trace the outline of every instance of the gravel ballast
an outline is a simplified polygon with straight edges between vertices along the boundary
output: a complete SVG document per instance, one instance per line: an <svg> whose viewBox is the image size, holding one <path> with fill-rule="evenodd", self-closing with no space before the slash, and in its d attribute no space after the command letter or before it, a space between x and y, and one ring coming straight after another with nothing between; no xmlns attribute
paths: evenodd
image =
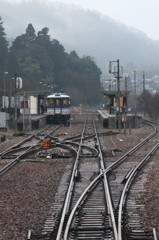
<svg viewBox="0 0 159 240"><path fill-rule="evenodd" d="M0 177L0 220L0 240L25 240L29 229L30 229L35 233L41 233L44 224L50 207L54 201L54 198L58 188L61 178L65 171L67 165L72 163L70 159L58 158L60 159L41 159L33 161L22 161L15 166L7 173ZM145 220L150 226L155 227L157 232L159 232L158 225L159 227L159 211L158 207L159 203L159 162L153 163L157 166L151 171L148 178L149 182L145 184L145 190L149 185L151 190L147 191L147 197L144 201L148 214L153 210L154 215L148 216L150 215L145 216ZM122 152L116 153L116 159L122 155L144 138L151 132L151 128L144 126L138 129L132 129L131 134L124 135L123 133L111 136L111 141L106 141L102 149L108 149L114 147L120 148ZM0 144L0 149L1 151L8 147L14 141L20 141L16 138ZM109 129L102 129L102 132L107 132Z"/></svg>

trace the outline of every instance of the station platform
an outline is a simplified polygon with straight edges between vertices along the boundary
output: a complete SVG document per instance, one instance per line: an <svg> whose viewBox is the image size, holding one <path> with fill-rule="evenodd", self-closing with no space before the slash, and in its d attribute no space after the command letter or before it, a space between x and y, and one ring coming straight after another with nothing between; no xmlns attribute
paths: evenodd
<svg viewBox="0 0 159 240"><path fill-rule="evenodd" d="M104 128L113 129L115 128L115 124L116 118L115 114L110 115L106 110L97 110L98 114L99 112L98 118Z"/></svg>
<svg viewBox="0 0 159 240"><path fill-rule="evenodd" d="M97 110L98 114L98 118L104 128L111 129L118 129L118 116L117 118L116 114L108 114L110 113L106 110ZM138 114L133 113L129 113L125 114L121 113L121 128L138 128L142 126L142 116Z"/></svg>
<svg viewBox="0 0 159 240"><path fill-rule="evenodd" d="M20 132L27 132L35 130L43 126L47 123L47 114L42 114L40 115L23 116L20 116L17 120L13 119L10 118L9 126L10 128L14 128L16 123L17 125L17 130Z"/></svg>

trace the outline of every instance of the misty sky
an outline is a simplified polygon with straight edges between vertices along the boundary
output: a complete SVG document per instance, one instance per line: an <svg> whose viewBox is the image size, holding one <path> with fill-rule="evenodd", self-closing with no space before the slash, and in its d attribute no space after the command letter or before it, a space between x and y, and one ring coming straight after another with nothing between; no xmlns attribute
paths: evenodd
<svg viewBox="0 0 159 240"><path fill-rule="evenodd" d="M113 19L121 22L128 26L132 26L142 31L147 34L148 37L153 39L154 40L159 40L159 0L47 0L43 2L47 1L55 3L56 2L61 2L65 3L78 5L86 9L94 10L102 13L102 14L110 16ZM27 1L27 0L7 0L10 2L20 2ZM31 1L35 1L37 0L33 0Z"/></svg>

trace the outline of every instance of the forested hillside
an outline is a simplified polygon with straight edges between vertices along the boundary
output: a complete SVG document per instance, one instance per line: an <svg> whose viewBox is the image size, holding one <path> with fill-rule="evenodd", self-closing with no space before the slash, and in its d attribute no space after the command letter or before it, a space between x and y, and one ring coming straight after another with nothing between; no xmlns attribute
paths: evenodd
<svg viewBox="0 0 159 240"><path fill-rule="evenodd" d="M49 91L57 91L61 88L71 96L74 104L81 103L91 105L101 102L100 85L100 78L102 73L104 77L109 78L113 76L107 72L107 65L108 61L115 61L119 59L125 73L130 75L133 79L133 71L136 71L137 78L142 78L144 70L146 78L151 78L155 75L158 80L159 72L159 41L154 41L146 36L146 34L138 30L115 21L108 16L103 15L95 11L86 10L74 5L51 3L48 6L48 1L43 1L39 0L33 1L25 1L15 3L15 1L7 1L1 0L1 7L0 40L0 95L4 96L4 77L8 83L6 86L6 94L9 89L9 83L16 72L23 80L23 87L22 91L33 90L52 89ZM4 71L9 73L4 76Z"/></svg>
<svg viewBox="0 0 159 240"><path fill-rule="evenodd" d="M107 68L106 68L108 61L115 61L120 58L121 67L122 65L127 74L129 69L131 73L132 71L142 66L141 71L149 68L153 69L153 73L159 73L158 67L159 51L159 41L155 41L147 37L147 35L139 30L116 21L110 17L89 9L84 9L79 6L54 2L50 3L47 1L38 0L30 1L24 0L15 4L15 1L3 0L1 2L1 16L4 22L7 36L10 40L22 34L30 22L38 33L38 31L45 27L49 28L49 33L52 39L57 39L64 47L66 52L76 51L80 57L87 56L93 56L97 64L105 75L107 72Z"/></svg>
<svg viewBox="0 0 159 240"><path fill-rule="evenodd" d="M81 59L73 49L70 53L67 53L62 45L59 41L50 37L48 28L46 27L42 29L36 34L33 26L30 22L27 28L22 35L16 37L9 49L5 36L5 30L3 27L3 23L1 18L0 29L0 59L1 63L0 68L1 82L0 80L1 97L3 94L3 81L4 71L9 73L5 76L8 83L14 77L15 73L23 79L23 86L22 91L45 90L57 92L62 88L71 96L74 105L83 104L93 105L99 103L101 98L100 89L100 81L101 71L91 56L83 56ZM9 83L6 87L6 92L9 91Z"/></svg>

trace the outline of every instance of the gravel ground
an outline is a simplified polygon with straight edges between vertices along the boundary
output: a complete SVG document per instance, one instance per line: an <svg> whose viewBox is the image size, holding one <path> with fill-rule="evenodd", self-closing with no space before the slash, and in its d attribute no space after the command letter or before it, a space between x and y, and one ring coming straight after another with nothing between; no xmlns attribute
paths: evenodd
<svg viewBox="0 0 159 240"><path fill-rule="evenodd" d="M155 161L149 172L149 174L147 178L147 182L145 183L145 187L146 197L141 195L140 200L141 203L145 205L146 213L141 212L141 215L142 217L145 221L145 227L148 231L149 230L155 227L157 235L157 239L159 239L159 197L159 164L158 159L159 157L157 157L157 161Z"/></svg>
<svg viewBox="0 0 159 240"><path fill-rule="evenodd" d="M71 163L71 160L67 159L56 159L48 160L40 159L42 160L21 162L5 175L1 177L0 184L1 191L0 198L0 240L22 240L26 239L26 236L29 229L33 230L36 233L41 233L48 211L54 199L59 183L67 165ZM158 207L159 203L159 174L158 176L159 168L159 164L156 160L156 166L154 170L152 170L149 176L149 182L145 186L146 189L149 185L151 190L148 192L147 197L144 202L148 211L147 217L145 215L145 220L159 232L158 225L159 227L159 211ZM104 140L103 149L109 149L113 147L120 148L122 152L118 152L116 158L118 158L139 142L142 139L150 133L151 129L143 126L142 128L136 129L132 129L131 134L124 135L123 133L111 136L110 141ZM4 143L0 143L0 151L2 151L14 142L19 141L22 137L17 138L13 138ZM107 132L109 129L102 129L101 132ZM154 215L149 216L150 211L153 211Z"/></svg>
<svg viewBox="0 0 159 240"><path fill-rule="evenodd" d="M1 178L0 186L1 190L0 205L1 210L0 229L1 234L0 239L6 240L21 239L25 239L26 234L29 229L33 230L34 233L40 233L41 231L49 209L53 201L58 185L65 170L65 166L70 162L63 159L53 160L50 162L46 161L28 162L21 162L15 167Z"/></svg>

